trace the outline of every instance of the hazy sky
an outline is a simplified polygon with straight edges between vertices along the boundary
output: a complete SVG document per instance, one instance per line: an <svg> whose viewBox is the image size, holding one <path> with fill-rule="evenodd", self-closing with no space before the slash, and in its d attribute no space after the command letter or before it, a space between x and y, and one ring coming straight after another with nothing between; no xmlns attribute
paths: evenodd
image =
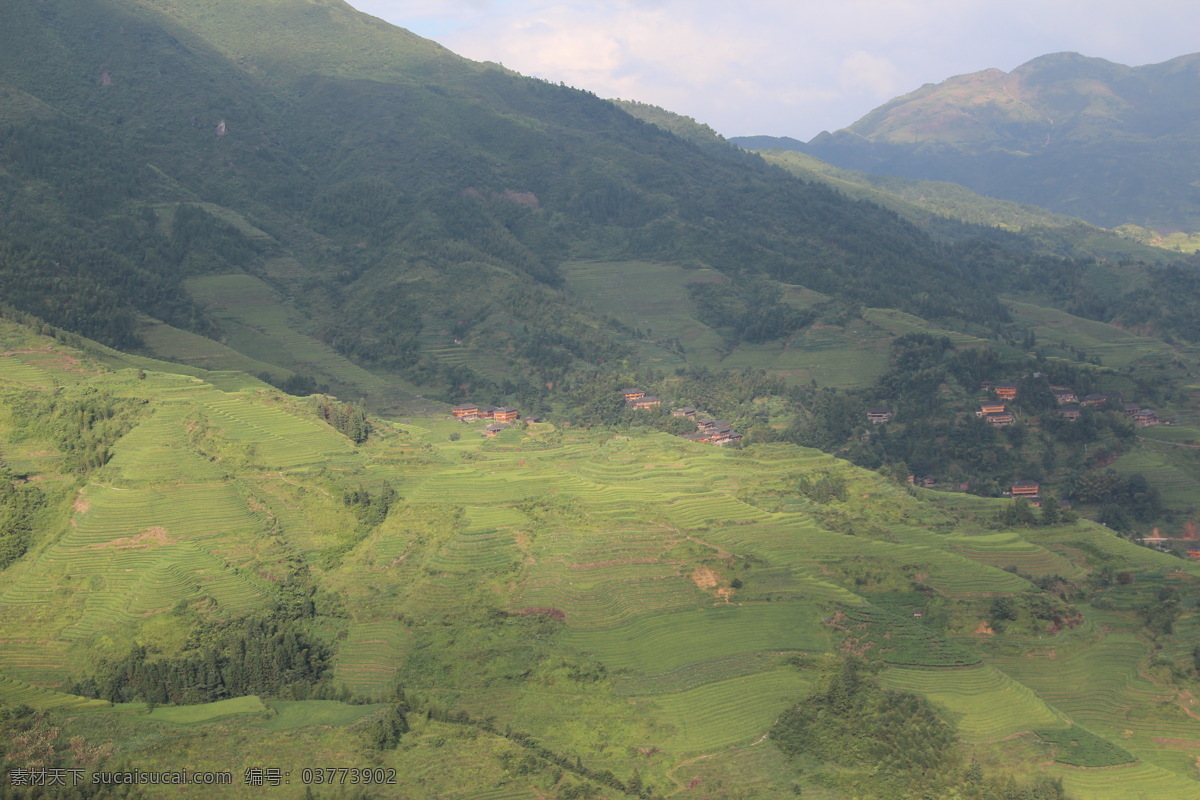
<svg viewBox="0 0 1200 800"><path fill-rule="evenodd" d="M785 135L806 140L821 131L845 127L887 99L950 76L992 67L1007 71L1041 54L1071 50L1129 65L1155 63L1200 50L1200 2L1193 0L911 0L627 0L349 0L355 7L432 39L471 59L499 62L522 73L590 90L603 97L640 100L694 117L727 136L758 134Z"/></svg>

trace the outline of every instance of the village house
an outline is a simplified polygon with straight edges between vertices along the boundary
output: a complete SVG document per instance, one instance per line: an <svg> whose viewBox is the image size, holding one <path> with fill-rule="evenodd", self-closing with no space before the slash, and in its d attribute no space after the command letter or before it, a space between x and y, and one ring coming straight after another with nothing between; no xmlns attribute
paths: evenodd
<svg viewBox="0 0 1200 800"><path fill-rule="evenodd" d="M1010 490L1013 497L1028 496L1039 496L1040 488L1038 481L1027 480L1023 480L1013 483Z"/></svg>
<svg viewBox="0 0 1200 800"><path fill-rule="evenodd" d="M1059 410L1059 416L1069 421L1077 421L1082 415L1082 411L1080 405L1068 405Z"/></svg>
<svg viewBox="0 0 1200 800"><path fill-rule="evenodd" d="M985 417L991 414L1002 414L1007 412L1007 408L1005 404L1001 403L986 402L981 405L978 411L975 412L977 417Z"/></svg>
<svg viewBox="0 0 1200 800"><path fill-rule="evenodd" d="M1011 486L1010 493L1014 499L1022 499L1027 500L1033 507L1040 507L1041 503L1040 494L1040 486L1036 481L1026 480L1016 482Z"/></svg>
<svg viewBox="0 0 1200 800"><path fill-rule="evenodd" d="M1014 383L1003 382L995 384L993 388L997 396L1003 399L1012 400L1016 398L1018 393L1018 386Z"/></svg>
<svg viewBox="0 0 1200 800"><path fill-rule="evenodd" d="M1125 404L1122 409L1123 413L1128 416L1133 416L1141 410L1141 407L1137 404Z"/></svg>
<svg viewBox="0 0 1200 800"><path fill-rule="evenodd" d="M643 396L632 401L630 404L634 409L643 410L660 406L661 404L661 399L653 396Z"/></svg>
<svg viewBox="0 0 1200 800"><path fill-rule="evenodd" d="M696 409L690 406L684 406L684 407L673 409L671 413L675 417L695 418L696 414L698 413Z"/></svg>
<svg viewBox="0 0 1200 800"><path fill-rule="evenodd" d="M451 412L454 418L463 421L473 421L479 419L491 419L503 423L515 421L518 415L518 409L509 407L481 406L468 403L453 406Z"/></svg>
<svg viewBox="0 0 1200 800"><path fill-rule="evenodd" d="M1054 398L1056 405L1062 405L1078 403L1078 398L1075 393L1071 389L1064 387L1051 387L1051 392Z"/></svg>
<svg viewBox="0 0 1200 800"><path fill-rule="evenodd" d="M625 402L630 404L639 399L645 397L645 391L639 388L627 388L622 390Z"/></svg>
<svg viewBox="0 0 1200 800"><path fill-rule="evenodd" d="M866 413L867 419L873 424L879 424L889 422L893 417L893 412L890 408L884 407L874 407L868 409Z"/></svg>
<svg viewBox="0 0 1200 800"><path fill-rule="evenodd" d="M485 427L484 432L487 437L493 437L497 436L499 432L506 427L503 425L494 423Z"/></svg>
<svg viewBox="0 0 1200 800"><path fill-rule="evenodd" d="M1015 420L1014 416L1009 412L1006 411L1002 412L995 412L984 414L984 418L993 426L1000 427L1011 425Z"/></svg>
<svg viewBox="0 0 1200 800"><path fill-rule="evenodd" d="M477 405L467 403L454 406L451 410L452 415L457 419L463 420L474 419L478 417L479 409Z"/></svg>
<svg viewBox="0 0 1200 800"><path fill-rule="evenodd" d="M1160 422L1157 413L1149 409L1140 409L1131 416L1135 424L1139 427L1146 427L1158 425Z"/></svg>

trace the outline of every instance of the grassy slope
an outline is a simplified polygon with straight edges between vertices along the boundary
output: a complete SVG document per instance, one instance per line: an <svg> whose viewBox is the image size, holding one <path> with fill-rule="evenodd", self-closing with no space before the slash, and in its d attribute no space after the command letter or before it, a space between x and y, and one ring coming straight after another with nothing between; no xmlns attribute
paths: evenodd
<svg viewBox="0 0 1200 800"><path fill-rule="evenodd" d="M731 332L713 329L698 320L686 287L689 282L725 280L714 269L688 268L669 263L636 261L576 261L562 266L571 293L600 313L617 319L624 325L643 332L637 344L645 361L664 370L689 365L716 369L763 368L796 384L814 380L823 385L848 387L868 385L885 370L891 335L901 332L859 317L844 326L813 325L784 340L760 344L740 343L731 349L724 340ZM825 297L799 286L785 287L784 301L804 309ZM663 342L676 339L681 345L682 353Z"/></svg>
<svg viewBox="0 0 1200 800"><path fill-rule="evenodd" d="M30 554L0 575L0 694L8 701L67 708L66 730L105 743L142 768L242 769L261 764L296 770L315 763L369 764L358 727L375 709L331 702L263 704L253 697L186 709L102 708L53 691L103 653L118 653L134 639L169 653L183 643L171 608L206 597L224 614L252 608L270 598L280 557L289 552L311 562L321 587L341 598L344 611L321 622L338 649L335 678L358 693L384 695L397 679L422 701L530 732L548 748L626 778L634 768L659 788L704 776L716 796L773 796L790 784L786 766L763 759L761 738L781 710L815 686L840 634L824 622L840 608L893 608L883 599L922 585L949 636L984 655L984 664L965 668L895 667L884 675L889 684L925 694L947 711L990 769L1014 769L1019 754L1046 748L1024 732L1075 722L1135 753L1137 764L1105 771L1129 795L1196 797L1185 744L1200 737L1180 688L1147 676L1148 652L1134 610L1164 579L1193 592L1200 568L1128 544L1089 524L995 534L970 522L1000 505L979 499L947 510L824 454L778 445L730 452L658 434L559 431L546 424L484 440L475 427L438 417L386 428L358 449L292 402L254 382L222 392L204 374L107 369L89 354L57 347L31 365L33 353L0 356L4 392L82 383L151 402L151 412L116 445L113 461L78 486L57 474L46 442L7 442L4 453L24 451L57 503ZM549 787L545 769L524 776L504 766L517 744L469 727L415 718L403 749L379 756L411 794L461 797L488 787L514 796ZM1078 580L1101 564L1136 573L1134 586L1111 589L1107 611L1083 606L1084 624L1053 636L1024 615L999 637L973 633L995 592L1022 595L1033 588L1001 567L1010 563L1029 573L1057 572ZM835 472L849 480L848 500L775 514L752 505L756 485L810 472ZM336 494L349 482L387 479L404 499L383 524L358 541ZM1052 768L1085 800L1113 796L1088 770ZM820 519L832 510L855 520L858 536L829 532ZM43 351L48 343L8 327L10 348ZM340 565L320 568L322 552L341 541L351 545ZM794 652L816 658L803 670L783 663ZM701 770L701 755L727 765L719 775ZM454 764L455 785L431 766ZM272 517L283 531L280 539L262 533ZM1189 653L1183 646L1165 651L1184 665ZM1179 630L1192 630L1195 612L1188 607ZM538 614L550 607L563 613L564 623Z"/></svg>

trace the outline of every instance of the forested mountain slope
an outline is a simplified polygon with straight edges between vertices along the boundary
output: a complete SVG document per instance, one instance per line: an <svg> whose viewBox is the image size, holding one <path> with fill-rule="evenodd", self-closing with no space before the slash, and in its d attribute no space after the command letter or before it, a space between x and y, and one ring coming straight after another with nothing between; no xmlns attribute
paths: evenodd
<svg viewBox="0 0 1200 800"><path fill-rule="evenodd" d="M428 358L429 338L464 341L525 388L557 379L564 364L615 359L627 352L617 331L561 296L559 264L569 256L668 259L703 263L729 275L757 274L873 305L892 305L926 316L1003 319L1004 311L963 265L890 213L767 168L759 159L732 151L718 158L585 93L471 62L335 2L177 4L110 0L6 3L0 75L4 83L4 270L14 304L114 344L136 344L138 312L206 335L227 336L184 289L189 278L246 271L267 280L309 320L309 331L358 362L450 388L493 380L468 366ZM932 283L947 288L936 296L923 290Z"/></svg>

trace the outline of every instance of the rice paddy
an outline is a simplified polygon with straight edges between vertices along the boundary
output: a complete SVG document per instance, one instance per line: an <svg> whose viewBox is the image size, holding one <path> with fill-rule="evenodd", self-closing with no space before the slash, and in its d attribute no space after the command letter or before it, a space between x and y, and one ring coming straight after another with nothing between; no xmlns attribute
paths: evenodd
<svg viewBox="0 0 1200 800"><path fill-rule="evenodd" d="M866 385L885 371L892 334L864 319L855 319L845 326L814 325L798 332L788 340L754 344L742 343L729 351L720 333L699 321L687 288L688 283L724 281L720 273L710 269L657 262L629 261L621 262L568 262L561 267L570 290L598 311L611 316L644 334L637 344L647 362L666 370L690 364L712 368L763 368L797 385L814 379L825 385L846 387ZM784 301L805 308L824 296L798 286L785 288ZM673 340L681 343L682 353L660 343Z"/></svg>
<svg viewBox="0 0 1200 800"><path fill-rule="evenodd" d="M982 665L963 669L942 669L892 668L883 674L883 684L889 688L921 694L948 712L957 725L960 735L972 742L997 741L1024 731L1065 725L1057 713L1027 687L1018 683L993 667Z"/></svg>
<svg viewBox="0 0 1200 800"><path fill-rule="evenodd" d="M659 786L716 785L736 773L747 786L786 786L787 767L764 736L780 713L818 687L819 669L796 669L788 659L833 664L837 653L875 648L885 686L927 696L974 749L1002 748L1038 730L1047 742L1078 725L1138 760L1107 767L1050 766L1082 800L1133 797L1196 797L1190 775L1200 731L1182 694L1151 677L1148 644L1134 635L1137 608L1153 601L1159 588L1200 575L1200 568L1128 542L1092 524L997 531L945 527L942 506L818 452L778 444L734 451L691 445L666 435L512 428L500 440L447 436L465 427L439 418L392 426L360 448L254 379L203 372L70 371L51 360L0 357L0 380L27 388L82 381L153 402L136 427L114 445L110 462L64 493L58 522L25 558L0 575L0 700L39 707L117 713L128 723L200 730L235 729L253 736L317 737L319 731L354 731L379 706L240 698L202 706L116 709L62 692L94 653L115 653L136 640L171 650L185 634L162 627L183 606L222 618L262 609L276 597L283 564L301 564L316 577L332 614L319 632L335 651L330 687L366 701L390 699L398 687L530 735L555 750L626 776L635 765ZM1024 576L1059 575L1082 584L1100 565L1135 572L1135 584L1108 592L1109 608L1080 607L1083 623L1053 635L1041 629L970 637L994 597L1039 592ZM515 746L427 720L413 721L449 751L477 753L467 772L495 779L494 749ZM821 505L801 496L773 505L768 489L799 474L838 474L852 487L845 500ZM374 492L386 479L400 494L384 523L367 531L341 497L359 484ZM1162 652L1179 664L1189 659L1196 615L1189 606ZM471 787L444 796L494 800L537 796L515 781L493 790Z"/></svg>

